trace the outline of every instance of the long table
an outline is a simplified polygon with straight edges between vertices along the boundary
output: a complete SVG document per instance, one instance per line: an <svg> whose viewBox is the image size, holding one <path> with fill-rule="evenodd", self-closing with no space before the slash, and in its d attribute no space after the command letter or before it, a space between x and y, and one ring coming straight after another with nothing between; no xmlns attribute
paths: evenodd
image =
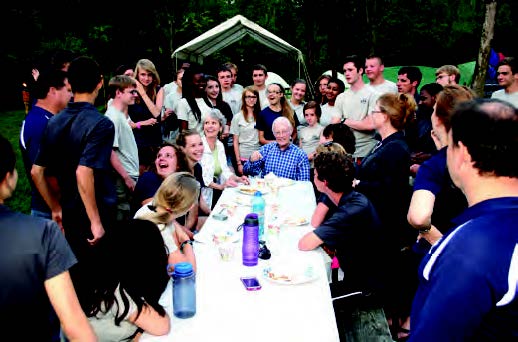
<svg viewBox="0 0 518 342"><path fill-rule="evenodd" d="M180 319L174 316L172 310L172 283L169 283L161 299L171 319L171 330L167 336L153 336L146 333L142 335L141 341L317 341L331 342L339 341L338 333L328 283L328 271L331 260L321 248L311 251L300 251L297 246L299 238L313 228L308 224L297 226L281 225L278 237L272 243L270 260L260 260L257 266L249 267L242 265L242 230L231 238L236 247L234 257L229 261L221 260L217 247L213 241L213 234L235 229L242 223L247 213L251 212L251 208L248 204L252 196L242 194L238 188L226 188L203 228L195 237L194 249L197 262L196 287L197 313L192 318ZM266 202L266 226L272 222L281 222L286 217L304 217L309 222L316 204L311 182L295 182L294 184L280 188L276 194L269 192L264 195ZM264 268L279 262L312 265L316 279L300 284L280 284L264 276ZM263 288L256 291L247 291L239 279L244 276L257 276ZM213 216L221 211L229 217L224 221L216 220ZM267 241L272 236L266 233Z"/></svg>

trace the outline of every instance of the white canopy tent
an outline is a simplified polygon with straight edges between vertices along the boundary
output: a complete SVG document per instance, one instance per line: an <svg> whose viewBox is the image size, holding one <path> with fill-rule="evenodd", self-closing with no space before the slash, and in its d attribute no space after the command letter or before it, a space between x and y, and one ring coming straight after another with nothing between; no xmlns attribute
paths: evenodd
<svg viewBox="0 0 518 342"><path fill-rule="evenodd" d="M228 46L248 35L262 44L280 53L287 54L295 54L298 64L298 78L303 73L311 93L313 93L313 89L305 63L301 51L277 36L251 21L241 15L236 15L178 48L173 52L172 57L175 61L177 68L178 59L186 60L203 64L203 59L211 54Z"/></svg>

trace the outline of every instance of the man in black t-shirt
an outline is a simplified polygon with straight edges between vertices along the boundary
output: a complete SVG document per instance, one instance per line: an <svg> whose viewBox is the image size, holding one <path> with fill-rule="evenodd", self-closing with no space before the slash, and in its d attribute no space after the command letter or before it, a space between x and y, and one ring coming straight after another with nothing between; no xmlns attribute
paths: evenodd
<svg viewBox="0 0 518 342"><path fill-rule="evenodd" d="M111 120L100 113L94 105L96 97L103 85L103 78L99 66L93 59L86 57L78 57L72 61L67 74L74 94L74 102L59 114L50 119L42 139L40 150L33 167L32 172L34 183L52 211L52 218L63 227L67 239L79 261L78 265L70 270L80 299L82 299L82 287L88 288L89 282L93 281L96 267L96 246L114 221L117 201L110 159L114 137L114 126ZM46 169L57 179L60 197L56 196L45 176Z"/></svg>
<svg viewBox="0 0 518 342"><path fill-rule="evenodd" d="M334 298L345 294L358 293L353 298L345 311L335 301L335 311L340 335L348 341L374 340L379 341L392 341L387 321L384 314L382 298L386 280L385 268L383 264L384 256L382 229L380 221L373 206L365 196L352 190L352 182L354 178L355 165L351 157L339 152L328 151L317 154L314 160L315 169L314 178L314 183L318 190L326 195L337 206L336 210L319 226L315 230L304 235L299 242L299 250L312 250L324 244L328 247L335 250L340 266L344 273L344 281L332 285L331 291Z"/></svg>

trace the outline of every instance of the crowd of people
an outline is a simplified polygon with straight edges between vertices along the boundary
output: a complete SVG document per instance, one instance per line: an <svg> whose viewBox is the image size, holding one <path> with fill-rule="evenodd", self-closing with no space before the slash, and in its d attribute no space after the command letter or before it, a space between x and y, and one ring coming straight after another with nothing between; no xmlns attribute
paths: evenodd
<svg viewBox="0 0 518 342"><path fill-rule="evenodd" d="M102 69L91 57L78 56L61 68L48 68L37 73L31 95L34 100L22 126L19 140L26 172L31 182L31 217L11 212L2 202L13 194L17 179L13 149L4 137L0 138L0 239L2 246L0 317L12 327L8 334L23 326L20 317L30 311L36 340L58 340L60 331L70 340L118 340L137 338L143 332L160 335L174 328L158 300L167 283L166 265L186 261L197 267L192 242L224 189L250 183L248 178L270 174L313 183L317 204L310 223L315 229L301 238L298 249L307 250L323 247L333 259L332 297L355 293L345 306L334 305L340 336L348 341L427 341L509 339L518 337L518 226L518 170L513 156L518 147L518 65L510 56L499 63L497 75L502 88L489 99L477 99L468 87L459 85L460 71L450 64L437 69L436 82L420 86L422 75L418 67L402 66L395 83L383 77L383 59L375 54L363 59L355 55L346 57L342 66L347 84L327 74L317 78L315 97L307 93L307 80L295 79L289 90L277 83L269 83L267 68L260 64L252 66L249 87L236 84L238 67L230 61L212 71L194 63L184 63L170 84L163 84L153 62L143 58L133 66L120 66L107 84L109 99L103 114L93 105L104 84ZM31 249L30 259L18 251Z"/></svg>

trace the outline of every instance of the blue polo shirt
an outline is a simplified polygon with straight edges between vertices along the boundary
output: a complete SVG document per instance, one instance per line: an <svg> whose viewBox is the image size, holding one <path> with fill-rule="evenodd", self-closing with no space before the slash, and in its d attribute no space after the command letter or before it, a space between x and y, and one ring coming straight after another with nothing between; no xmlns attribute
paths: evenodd
<svg viewBox="0 0 518 342"><path fill-rule="evenodd" d="M261 174L263 176L271 172L280 177L289 178L295 180L306 181L310 181L310 167L308 158L305 152L291 142L285 150L281 150L277 142L273 142L262 146L259 151L263 158L255 162L247 161L243 166L244 173L252 175L257 175Z"/></svg>
<svg viewBox="0 0 518 342"><path fill-rule="evenodd" d="M517 340L518 333L518 197L505 197L483 201L467 209L453 221L458 226L442 238L422 261L419 271L420 284L413 303L411 318L412 325L410 337L410 341L438 341L495 340L504 341Z"/></svg>
<svg viewBox="0 0 518 342"><path fill-rule="evenodd" d="M42 137L49 120L53 115L52 113L38 106L34 105L28 113L22 125L20 133L20 139L19 143L26 172L31 188L31 209L37 210L43 212L48 212L50 215L50 210L32 181L30 173L32 166L36 159L37 154L39 150Z"/></svg>

